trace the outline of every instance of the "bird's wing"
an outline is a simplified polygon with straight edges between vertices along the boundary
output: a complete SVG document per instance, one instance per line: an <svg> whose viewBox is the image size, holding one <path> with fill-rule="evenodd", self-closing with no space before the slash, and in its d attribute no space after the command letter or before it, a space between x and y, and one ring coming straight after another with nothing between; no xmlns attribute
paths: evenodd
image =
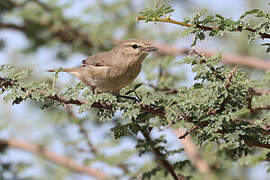
<svg viewBox="0 0 270 180"><path fill-rule="evenodd" d="M111 58L112 57L108 56L107 52L105 52L95 55L93 55L82 61L84 67L85 66L89 65L98 66L110 66L111 62Z"/></svg>

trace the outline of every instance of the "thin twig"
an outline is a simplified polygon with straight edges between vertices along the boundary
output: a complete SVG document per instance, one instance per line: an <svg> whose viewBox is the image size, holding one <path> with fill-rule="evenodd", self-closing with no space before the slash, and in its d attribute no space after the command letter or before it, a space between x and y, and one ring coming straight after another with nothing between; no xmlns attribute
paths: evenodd
<svg viewBox="0 0 270 180"><path fill-rule="evenodd" d="M174 24L187 27L191 27L195 25L177 21L170 18L171 17L167 17L165 18L153 18L152 21L157 22L162 22ZM224 29L217 27L213 27L205 26L198 24L196 24L195 27L199 29L201 29L205 31L221 30L225 30ZM238 27L232 30L232 31L236 31L241 32L244 30L246 30L252 32L256 32L256 30L251 28L247 27L238 26ZM258 34L260 35L262 39L269 38L270 38L270 34L259 32ZM136 18L136 21L142 20L146 20L146 18L140 16Z"/></svg>
<svg viewBox="0 0 270 180"><path fill-rule="evenodd" d="M23 26L10 23L4 23L0 22L0 29L11 29L15 30L24 31L26 30L26 27Z"/></svg>
<svg viewBox="0 0 270 180"><path fill-rule="evenodd" d="M177 138L181 139L185 139L184 138L195 130L199 128L199 126L195 126L193 127L187 131L182 135Z"/></svg>
<svg viewBox="0 0 270 180"><path fill-rule="evenodd" d="M225 106L227 102L228 102L231 97L228 95L229 96L225 97L221 103L219 108L218 109L210 110L205 114L207 115L212 115L220 113L225 110ZM229 75L225 85L225 89L227 92L230 87L232 79L235 75L236 71L236 67L235 66Z"/></svg>
<svg viewBox="0 0 270 180"><path fill-rule="evenodd" d="M216 70L216 68L210 65L207 65L207 66L213 73L216 78L222 81L226 80L225 79L225 78L220 75ZM206 63L206 60L201 58L204 58L204 56L205 55L201 54L194 49L193 48L190 52L190 54L194 54L193 53L200 57L201 59L200 58L200 63Z"/></svg>

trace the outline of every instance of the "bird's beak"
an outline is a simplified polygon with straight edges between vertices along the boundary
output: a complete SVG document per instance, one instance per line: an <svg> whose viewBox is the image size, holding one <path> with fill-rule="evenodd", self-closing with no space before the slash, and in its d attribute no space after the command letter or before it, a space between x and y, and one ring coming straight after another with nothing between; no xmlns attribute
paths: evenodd
<svg viewBox="0 0 270 180"><path fill-rule="evenodd" d="M157 51L158 49L159 48L148 46L150 47L145 47L144 50L148 52Z"/></svg>

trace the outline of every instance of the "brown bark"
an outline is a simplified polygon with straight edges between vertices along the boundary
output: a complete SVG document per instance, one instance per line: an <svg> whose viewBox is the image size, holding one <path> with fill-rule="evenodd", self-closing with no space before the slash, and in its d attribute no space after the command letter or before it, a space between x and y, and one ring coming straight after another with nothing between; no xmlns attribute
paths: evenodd
<svg viewBox="0 0 270 180"><path fill-rule="evenodd" d="M222 57L221 61L227 64L233 65L244 66L251 68L263 70L269 70L270 68L270 61L264 60L254 57L247 56L243 56L235 54L222 53ZM177 55L188 54L191 50L192 49L180 47L164 44L158 44L154 43L154 46L156 46L161 54ZM195 49L195 51L202 55L206 57L208 57L212 56L217 53L216 51L200 49Z"/></svg>

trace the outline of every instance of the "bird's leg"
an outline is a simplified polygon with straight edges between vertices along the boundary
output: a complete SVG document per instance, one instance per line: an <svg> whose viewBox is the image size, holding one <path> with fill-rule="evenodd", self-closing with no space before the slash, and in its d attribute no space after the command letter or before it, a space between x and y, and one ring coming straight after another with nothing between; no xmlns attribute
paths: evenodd
<svg viewBox="0 0 270 180"><path fill-rule="evenodd" d="M91 86L92 93L95 94L95 91L96 87L95 86Z"/></svg>
<svg viewBox="0 0 270 180"><path fill-rule="evenodd" d="M95 99L98 95L98 91L96 91L96 87L95 86L91 86L92 93L93 93Z"/></svg>

